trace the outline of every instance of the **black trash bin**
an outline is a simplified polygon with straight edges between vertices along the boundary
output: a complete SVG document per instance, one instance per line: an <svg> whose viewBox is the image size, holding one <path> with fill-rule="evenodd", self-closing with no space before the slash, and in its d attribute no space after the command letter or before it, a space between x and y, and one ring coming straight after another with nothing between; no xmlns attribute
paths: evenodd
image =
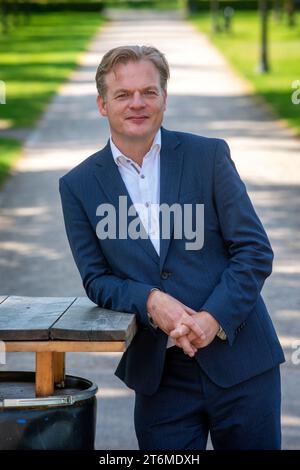
<svg viewBox="0 0 300 470"><path fill-rule="evenodd" d="M73 450L94 449L94 445L96 425L96 411L97 405L96 394L98 389L96 385L87 379L67 375L65 379L65 388L56 389L52 397L35 398L35 372L0 372L0 450L22 449L49 450Z"/></svg>

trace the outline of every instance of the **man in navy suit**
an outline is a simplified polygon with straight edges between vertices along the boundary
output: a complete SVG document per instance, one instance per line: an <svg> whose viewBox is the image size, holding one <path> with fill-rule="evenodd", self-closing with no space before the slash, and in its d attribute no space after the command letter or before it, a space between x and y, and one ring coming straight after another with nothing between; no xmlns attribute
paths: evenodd
<svg viewBox="0 0 300 470"><path fill-rule="evenodd" d="M284 362L284 355L260 292L272 269L273 252L263 227L256 214L230 155L229 147L224 140L165 130L161 125L166 105L169 68L164 55L155 48L142 46L124 46L107 51L99 66L96 75L98 94L97 101L100 114L108 118L111 135L106 147L85 160L60 179L60 190L67 236L88 297L97 304L106 308L136 314L138 331L122 357L115 374L135 391L135 427L140 449L193 450L205 449L209 431L214 449L280 449L280 381L279 364Z"/></svg>

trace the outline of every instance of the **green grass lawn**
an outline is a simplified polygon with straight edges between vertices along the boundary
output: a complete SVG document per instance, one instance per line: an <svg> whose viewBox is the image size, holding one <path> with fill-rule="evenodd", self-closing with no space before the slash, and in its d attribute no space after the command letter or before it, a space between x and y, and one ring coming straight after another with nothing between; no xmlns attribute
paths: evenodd
<svg viewBox="0 0 300 470"><path fill-rule="evenodd" d="M61 12L53 13L32 14L30 23L14 27L6 37L0 33L0 79L6 83L6 104L0 106L0 129L11 129L21 127L30 127L34 125L52 96L54 95L59 85L69 77L71 72L75 67L81 52L85 50L92 36L103 22L103 18L97 12ZM3 180L10 167L9 162L15 153L6 141L0 143L0 180Z"/></svg>
<svg viewBox="0 0 300 470"><path fill-rule="evenodd" d="M285 20L280 23L276 22L271 14L269 18L270 72L266 74L257 74L257 68L259 53L259 20L257 12L236 12L233 21L232 33L222 32L214 35L210 34L210 15L205 13L191 17L192 22L202 31L209 35L210 39L220 50L237 71L241 74L252 84L254 91L263 96L267 102L271 104L279 117L285 120L300 134L300 104L296 105L292 104L291 97L293 91L292 82L300 79L300 13L296 20L297 25L293 28L288 27Z"/></svg>
<svg viewBox="0 0 300 470"><path fill-rule="evenodd" d="M0 141L0 186L6 176L16 160L19 157L21 149L21 144L18 140L14 139L1 138Z"/></svg>

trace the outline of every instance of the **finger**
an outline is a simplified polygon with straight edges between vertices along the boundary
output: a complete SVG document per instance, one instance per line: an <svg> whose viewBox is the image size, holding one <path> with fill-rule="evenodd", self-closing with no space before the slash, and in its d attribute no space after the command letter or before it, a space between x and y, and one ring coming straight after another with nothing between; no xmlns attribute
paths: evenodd
<svg viewBox="0 0 300 470"><path fill-rule="evenodd" d="M200 339L204 340L206 337L205 333L195 320L191 317L186 317L181 320L181 323L189 327Z"/></svg>
<svg viewBox="0 0 300 470"><path fill-rule="evenodd" d="M187 354L191 357L193 357L195 353L195 348L190 342L187 337L188 336L183 336L178 341L180 345L180 346L184 351Z"/></svg>
<svg viewBox="0 0 300 470"><path fill-rule="evenodd" d="M182 324L170 332L170 336L174 339L176 339L186 335L191 343L195 340L198 339L199 341L199 337L194 332L190 330L190 328L185 325Z"/></svg>
<svg viewBox="0 0 300 470"><path fill-rule="evenodd" d="M184 354L189 356L190 357L194 357L194 356L197 351L197 349L193 347L192 348L191 350L187 350L185 346L184 346L180 343L178 343L177 346L179 347L183 350Z"/></svg>
<svg viewBox="0 0 300 470"><path fill-rule="evenodd" d="M197 340L192 343L192 345L196 348L197 352L199 348L200 349L204 347L205 347L205 342Z"/></svg>
<svg viewBox="0 0 300 470"><path fill-rule="evenodd" d="M184 341L182 345L182 337L178 338L180 339L175 340L175 344L179 347L183 349L184 349L186 343ZM190 342L191 348L194 352L198 352L196 351L198 350L196 346ZM186 354L186 351L185 352Z"/></svg>
<svg viewBox="0 0 300 470"><path fill-rule="evenodd" d="M199 338L194 332L190 330L190 331L187 335L188 338L191 343L195 340L199 339Z"/></svg>
<svg viewBox="0 0 300 470"><path fill-rule="evenodd" d="M190 328L187 326L182 324L178 326L175 329L170 332L170 336L173 338L177 338L181 336L186 335L190 333Z"/></svg>
<svg viewBox="0 0 300 470"><path fill-rule="evenodd" d="M187 337L190 343L194 350L194 352L196 352L198 351L198 347L197 343L198 343L202 344L202 340L201 342L198 337L193 333L191 333L191 338L190 335L187 335Z"/></svg>

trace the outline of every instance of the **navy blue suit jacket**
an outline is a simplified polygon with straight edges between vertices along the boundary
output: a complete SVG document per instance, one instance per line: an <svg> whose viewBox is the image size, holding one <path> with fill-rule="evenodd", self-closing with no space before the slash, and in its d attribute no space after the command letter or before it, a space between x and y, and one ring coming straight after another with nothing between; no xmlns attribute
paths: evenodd
<svg viewBox="0 0 300 470"><path fill-rule="evenodd" d="M129 206L132 202L112 156L109 143L101 150L88 158L60 179L60 190L66 230L73 256L80 273L87 296L95 303L105 308L137 314L138 332L122 357L115 374L137 392L152 395L157 389L161 379L168 336L160 329L155 330L149 322L146 309L146 302L151 288L157 287L173 296L196 311L203 309L211 313L219 322L227 334L228 340L223 342L217 336L209 346L198 350L196 357L199 364L212 381L222 387L229 387L261 373L284 361L284 355L260 292L272 269L273 252L261 222L257 216L233 162L226 142L220 139L207 138L185 133L169 131L162 128L160 203L194 203L204 204L204 243L202 248L196 251L186 250L186 239L160 239L160 257L149 239L111 239L99 240L96 234L96 227L100 217L96 215L96 208L103 203L113 204L118 209L119 195L128 196Z"/></svg>

